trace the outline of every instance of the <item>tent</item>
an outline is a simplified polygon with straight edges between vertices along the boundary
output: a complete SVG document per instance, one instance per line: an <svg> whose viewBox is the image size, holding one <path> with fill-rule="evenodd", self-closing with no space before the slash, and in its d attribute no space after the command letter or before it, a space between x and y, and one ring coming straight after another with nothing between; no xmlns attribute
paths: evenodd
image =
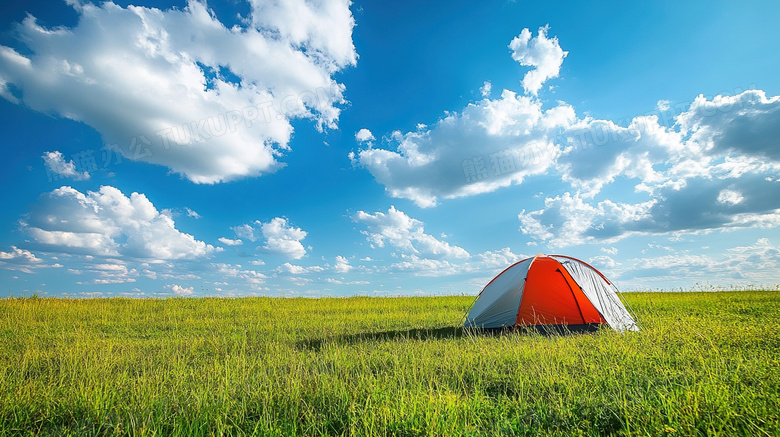
<svg viewBox="0 0 780 437"><path fill-rule="evenodd" d="M464 327L499 328L524 326L565 328L570 329L593 329L605 323L618 332L639 330L635 320L620 300L616 287L600 272L585 262L568 256L539 254L535 257L520 261L507 268L493 279L483 288L466 316Z"/></svg>

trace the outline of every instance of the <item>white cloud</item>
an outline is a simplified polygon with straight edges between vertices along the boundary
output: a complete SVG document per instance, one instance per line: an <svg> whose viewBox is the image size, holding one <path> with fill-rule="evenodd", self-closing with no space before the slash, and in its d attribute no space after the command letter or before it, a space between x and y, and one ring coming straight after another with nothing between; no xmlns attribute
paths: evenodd
<svg viewBox="0 0 780 437"><path fill-rule="evenodd" d="M690 135L690 140L696 143L698 150L703 150L709 155L737 155L754 157L759 159L780 162L780 150L777 146L777 138L780 138L780 95L768 98L762 90L750 90L733 96L725 96L719 95L710 100L701 95L696 98L687 111L677 116L677 122L682 132Z"/></svg>
<svg viewBox="0 0 780 437"><path fill-rule="evenodd" d="M301 242L306 236L307 232L288 224L287 218L281 217L276 217L268 222L264 222L257 220L249 224L245 224L231 228L240 239L236 240L224 239L231 241L238 241L242 238L249 241L254 242L262 239L265 243L259 248L268 253L278 254L291 259L299 259L306 255L306 249Z"/></svg>
<svg viewBox="0 0 780 437"><path fill-rule="evenodd" d="M359 151L354 157L357 164L367 169L392 197L411 199L420 207L435 206L439 198L456 198L494 191L499 188L521 183L526 177L546 172L559 152L558 147L551 142L555 132L568 126L576 118L573 109L565 104L544 110L540 101L504 89L499 100L486 99L467 106L461 113L450 113L430 128L423 127L409 133L393 132L392 141L397 144L395 150L372 148Z"/></svg>
<svg viewBox="0 0 780 437"><path fill-rule="evenodd" d="M618 249L614 247L604 247L600 248L601 251L609 255L615 255L618 253Z"/></svg>
<svg viewBox="0 0 780 437"><path fill-rule="evenodd" d="M189 296L194 294L194 287L184 287L174 284L175 285L166 286L171 289L174 294L178 296Z"/></svg>
<svg viewBox="0 0 780 437"><path fill-rule="evenodd" d="M185 8L165 10L134 6L125 9L113 3L70 3L80 16L74 28L44 29L30 15L16 28L20 38L27 46L22 53L0 45L0 96L38 111L82 122L94 128L127 159L162 165L196 183L213 183L272 172L283 166L278 160L281 153L289 149L293 119L313 119L318 129L336 128L345 87L332 79L335 73L356 63L357 56L351 37L354 24L348 0L296 1L278 2L255 0L243 27L226 28L202 2L190 1Z"/></svg>
<svg viewBox="0 0 780 437"><path fill-rule="evenodd" d="M618 203L607 200L591 204L580 195L567 193L563 195L545 199L545 208L530 212L521 211L518 217L521 223L520 230L538 240L545 241L552 247L561 247L592 242L611 242L636 234L658 234L696 232L720 229L780 226L780 198L774 194L780 190L780 182L766 179L763 174L752 174L736 178L694 178L686 180L681 186L669 185L657 188L649 201L634 203Z"/></svg>
<svg viewBox="0 0 780 437"><path fill-rule="evenodd" d="M514 254L508 246L497 251L488 251L478 254L477 257L480 261L478 268L480 269L506 268L515 263L529 257L526 255L522 255Z"/></svg>
<svg viewBox="0 0 780 437"><path fill-rule="evenodd" d="M106 263L95 264L86 266L85 270L93 279L87 283L83 281L80 283L103 284L108 284L129 283L136 282L136 278L139 276L137 270L132 268L129 269L122 261L108 259Z"/></svg>
<svg viewBox="0 0 780 437"><path fill-rule="evenodd" d="M306 250L300 241L306 237L307 232L289 225L286 218L277 217L266 223L257 222L261 227L262 233L266 242L263 248L269 252L282 255L292 259L300 259L306 254Z"/></svg>
<svg viewBox="0 0 780 437"><path fill-rule="evenodd" d="M660 126L657 116L635 117L625 128L608 121L588 119L577 121L565 133L567 144L556 165L564 180L571 182L577 193L546 199L544 209L520 214L521 230L539 240L548 241L555 247L594 241L613 241L634 234L684 233L734 228L780 226L780 198L771 194L780 188L775 177L780 168L772 141L779 134L780 96L769 98L761 91L743 91L735 96L717 96L711 100L700 96L676 118L677 125L671 128ZM636 203L590 202L586 199L595 196L603 186L613 182L619 177L637 180L636 191L646 193L648 200Z"/></svg>
<svg viewBox="0 0 780 437"><path fill-rule="evenodd" d="M622 174L645 184L659 183L664 176L655 169L656 163L666 161L671 151L682 149L681 134L661 127L656 116L637 117L624 128L610 121L577 117L573 107L562 102L546 110L536 95L520 96L509 90L503 90L499 99L486 99L469 105L458 113L449 113L430 128L423 126L410 133L393 132L391 139L396 145L395 150L371 148L349 155L353 162L369 170L390 196L409 199L422 207L435 206L440 198L456 198L494 191L500 188L522 183L530 176L548 174L554 169L577 190L590 198ZM525 77L530 81L534 73L545 72L544 78L556 76L565 55L554 38L546 38L546 28L542 28L537 38L532 39L527 28L512 43L515 59L538 67Z"/></svg>
<svg viewBox="0 0 780 437"><path fill-rule="evenodd" d="M37 269L46 268L60 268L64 267L60 263L49 264L28 250L19 248L15 246L11 246L11 252L0 251L0 267L7 270L20 271L24 273L30 274L34 273ZM57 260L56 256L51 259Z"/></svg>
<svg viewBox="0 0 780 437"><path fill-rule="evenodd" d="M253 7L252 21L256 28L273 30L292 46L306 48L306 54L312 56L313 60L326 65L329 70L336 70L344 66L356 64L357 56L352 40L352 28L356 25L349 9L351 2L346 0L324 1L313 2L304 0L290 0L283 2L260 0L251 0L250 3Z"/></svg>
<svg viewBox="0 0 780 437"><path fill-rule="evenodd" d="M334 266L333 265L333 270L338 273L346 273L350 271L353 267L349 263L348 259L340 255L336 256L336 262Z"/></svg>
<svg viewBox="0 0 780 437"><path fill-rule="evenodd" d="M592 265L598 268L613 268L618 264L615 260L610 257L606 255L601 255L589 258L588 262Z"/></svg>
<svg viewBox="0 0 780 437"><path fill-rule="evenodd" d="M407 254L403 253L400 255L401 261L389 265L381 271L402 271L411 273L415 276L430 277L438 277L464 274L483 273L497 274L513 264L529 256L513 254L510 248L506 247L495 251L486 251L466 260L457 260L435 259L421 257L416 254Z"/></svg>
<svg viewBox="0 0 780 437"><path fill-rule="evenodd" d="M480 95L484 98L489 98L492 90L492 83L489 81L484 81L483 85L480 89Z"/></svg>
<svg viewBox="0 0 780 437"><path fill-rule="evenodd" d="M352 216L353 221L365 225L367 230L362 232L373 247L385 247L385 242L409 254L420 254L442 258L468 258L470 254L464 249L439 240L424 232L424 226L423 222L410 217L403 212L398 210L392 205L387 213L379 212L372 214L360 211Z"/></svg>
<svg viewBox="0 0 780 437"><path fill-rule="evenodd" d="M237 278L242 280L253 289L258 290L262 290L262 283L263 285L268 277L264 274L255 270L243 269L241 265L237 265L222 263L215 263L211 266L224 278ZM226 285L228 284L223 282L222 285Z"/></svg>
<svg viewBox="0 0 780 437"><path fill-rule="evenodd" d="M40 263L43 261L41 259L36 257L34 254L27 250L17 248L16 246L11 246L11 252L6 252L0 251L0 260L4 261L15 260L22 260L26 262L33 263Z"/></svg>
<svg viewBox="0 0 780 437"><path fill-rule="evenodd" d="M235 246L242 245L243 243L244 242L240 239L230 239L223 237L221 237L217 239L219 242L228 246Z"/></svg>
<svg viewBox="0 0 780 437"><path fill-rule="evenodd" d="M711 100L700 96L684 111L676 116L676 125L667 127L660 124L659 115L637 116L621 127L610 121L587 118L572 124L562 135L564 151L555 164L563 178L587 196L592 197L604 186L615 181L619 177L637 180L636 190L649 192L671 186L684 187L687 180L700 177L721 179L738 178L750 173L770 175L780 170L780 155L776 155L772 139L778 135L780 96L769 98L760 90L750 90L731 96L717 96Z"/></svg>
<svg viewBox="0 0 780 437"><path fill-rule="evenodd" d="M611 183L620 176L638 180L637 190L650 192L668 186L684 187L688 179L703 177L720 179L737 178L747 174L773 174L780 170L780 162L771 139L778 135L780 96L769 98L760 90L750 90L731 96L717 96L711 100L700 96L684 111L676 116L676 125L668 127L660 124L658 115L634 117L624 128L610 121L586 118L573 124L564 133L565 149L556 166L566 180L589 196L596 195L604 185Z"/></svg>
<svg viewBox="0 0 780 437"><path fill-rule="evenodd" d="M368 285L371 283L368 281L363 281L359 280L353 281L344 281L333 278L327 278L326 277L325 282L338 285Z"/></svg>
<svg viewBox="0 0 780 437"><path fill-rule="evenodd" d="M97 193L89 191L85 195L67 185L40 196L39 200L27 218L21 222L23 231L33 238L37 244L49 251L109 256L121 256L159 260L188 259L206 256L214 251L214 247L176 229L174 221L165 211L159 212L144 194L134 193L127 197L114 187L103 185Z"/></svg>
<svg viewBox="0 0 780 437"><path fill-rule="evenodd" d="M613 276L621 281L636 284L641 284L641 288L646 288L654 283L662 283L670 281L680 284L680 278L684 278L687 284L691 286L694 282L707 281L714 281L718 282L740 280L744 278L740 271L734 268L743 262L734 258L730 263L723 258L707 255L696 255L685 253L678 254L644 258L634 258L627 260L625 264L631 268L618 268L619 273Z"/></svg>
<svg viewBox="0 0 780 437"><path fill-rule="evenodd" d="M361 144L366 143L370 146L372 145L375 138L371 131L365 128L361 128L355 135L356 141Z"/></svg>
<svg viewBox="0 0 780 437"><path fill-rule="evenodd" d="M617 260L603 255L590 258L589 262L604 272L610 280L618 281L620 290L638 289L642 290L655 289L700 289L704 290L731 289L747 286L775 285L777 281L776 273L780 265L780 249L767 238L761 238L752 244L733 247L709 253L693 253L681 247L675 247L673 251L660 246L650 245L664 249L665 254L658 256L647 256Z"/></svg>
<svg viewBox="0 0 780 437"><path fill-rule="evenodd" d="M305 267L298 265L294 265L288 262L286 262L277 268L277 271L281 273L287 273L295 275L305 274L310 273L318 273L324 271L324 267L316 266Z"/></svg>
<svg viewBox="0 0 780 437"><path fill-rule="evenodd" d="M125 272L127 271L127 267L125 265L121 264L98 264L93 266L94 269L105 271L120 271Z"/></svg>
<svg viewBox="0 0 780 437"><path fill-rule="evenodd" d="M744 198L740 192L733 190L729 189L721 190L717 197L716 202L721 204L728 205L732 206L742 202Z"/></svg>
<svg viewBox="0 0 780 437"><path fill-rule="evenodd" d="M557 37L547 38L548 26L539 28L537 37L533 38L528 28L523 29L520 34L511 41L509 47L512 51L512 58L524 66L536 67L527 73L522 80L522 84L527 93L536 95L543 84L547 79L558 77L561 65L568 52L561 50Z"/></svg>
<svg viewBox="0 0 780 437"><path fill-rule="evenodd" d="M746 281L769 285L777 283L777 272L780 267L780 247L774 244L767 238L760 238L753 245L735 247L728 249L724 261L728 267L732 269L734 277Z"/></svg>
<svg viewBox="0 0 780 437"><path fill-rule="evenodd" d="M77 181L86 180L90 178L90 174L86 171L82 172L77 172L75 164L73 160L66 162L61 152L57 151L52 152L47 152L42 156L45 165L49 172L58 177L56 178L71 178Z"/></svg>
<svg viewBox="0 0 780 437"><path fill-rule="evenodd" d="M185 207L186 212L188 217L192 217L196 219L197 219L201 218L200 214L193 210Z"/></svg>
<svg viewBox="0 0 780 437"><path fill-rule="evenodd" d="M293 265L288 262L281 265L279 269L287 272L293 274L302 274L307 272L307 271L304 267L297 265Z"/></svg>
<svg viewBox="0 0 780 437"><path fill-rule="evenodd" d="M529 235L538 240L546 241L550 247L561 247L586 243L597 239L595 234L602 232L604 241L617 236L615 229L620 228L630 228L631 224L641 220L647 221L649 214L649 209L654 205L650 202L636 205L620 204L607 200L594 205L589 204L578 194L572 195L568 192L563 195L545 199L545 209L529 212L521 211L518 216L521 224L520 229L523 233Z"/></svg>
<svg viewBox="0 0 780 437"><path fill-rule="evenodd" d="M433 277L446 276L461 273L460 269L458 265L447 260L437 259L421 258L414 254L403 256L403 261L391 264L388 270L407 271L411 271L416 276L429 276Z"/></svg>
<svg viewBox="0 0 780 437"><path fill-rule="evenodd" d="M247 224L242 224L244 225L236 226L231 228L239 238L238 242L242 238L246 239L252 242L256 241L257 237L255 234L255 229L251 225Z"/></svg>
<svg viewBox="0 0 780 437"><path fill-rule="evenodd" d="M586 196L591 197L601 191L602 187L615 181L617 177L622 176L637 179L644 184L656 184L665 180L664 176L656 170L657 165L670 160L670 153L682 149L681 135L660 126L657 116L640 116L631 120L627 127L622 127L611 121L587 118L573 123L561 134L563 152L556 162L556 168L562 175L563 180L569 182Z"/></svg>

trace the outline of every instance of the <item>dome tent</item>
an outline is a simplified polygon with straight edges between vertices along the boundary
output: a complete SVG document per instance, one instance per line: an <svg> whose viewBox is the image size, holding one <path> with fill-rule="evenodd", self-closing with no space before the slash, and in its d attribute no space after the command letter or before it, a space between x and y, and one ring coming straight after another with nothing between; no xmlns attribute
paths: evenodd
<svg viewBox="0 0 780 437"><path fill-rule="evenodd" d="M496 328L526 326L545 327L564 327L568 329L582 329L595 328L604 323L619 332L639 330L635 320L618 297L618 291L605 276L587 263L568 256L539 254L535 257L520 261L510 266L494 278L483 288L466 316L464 327Z"/></svg>

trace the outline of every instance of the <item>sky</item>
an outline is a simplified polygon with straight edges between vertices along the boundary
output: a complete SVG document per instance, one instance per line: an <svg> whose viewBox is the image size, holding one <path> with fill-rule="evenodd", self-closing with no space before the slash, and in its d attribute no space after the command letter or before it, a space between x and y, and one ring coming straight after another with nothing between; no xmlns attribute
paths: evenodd
<svg viewBox="0 0 780 437"><path fill-rule="evenodd" d="M780 2L557 2L492 1L372 2L333 0L191 2L49 1L6 2L0 6L0 201L0 295L68 297L273 296L372 296L477 294L488 281L514 262L541 253L570 255L594 265L623 290L677 290L773 286L780 283L780 49Z"/></svg>

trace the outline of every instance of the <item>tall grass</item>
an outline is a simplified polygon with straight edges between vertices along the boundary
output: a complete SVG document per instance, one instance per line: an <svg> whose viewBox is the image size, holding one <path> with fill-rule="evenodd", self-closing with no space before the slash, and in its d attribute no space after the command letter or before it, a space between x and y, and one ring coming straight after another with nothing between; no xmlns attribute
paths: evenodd
<svg viewBox="0 0 780 437"><path fill-rule="evenodd" d="M268 298L131 300L0 299L0 435L402 435L780 435L780 339L776 324L780 317L780 292L749 292L729 293L639 293L626 296L640 320L643 332L620 335L606 328L595 333L547 336L536 333L481 334L456 327L472 297L280 299Z"/></svg>

